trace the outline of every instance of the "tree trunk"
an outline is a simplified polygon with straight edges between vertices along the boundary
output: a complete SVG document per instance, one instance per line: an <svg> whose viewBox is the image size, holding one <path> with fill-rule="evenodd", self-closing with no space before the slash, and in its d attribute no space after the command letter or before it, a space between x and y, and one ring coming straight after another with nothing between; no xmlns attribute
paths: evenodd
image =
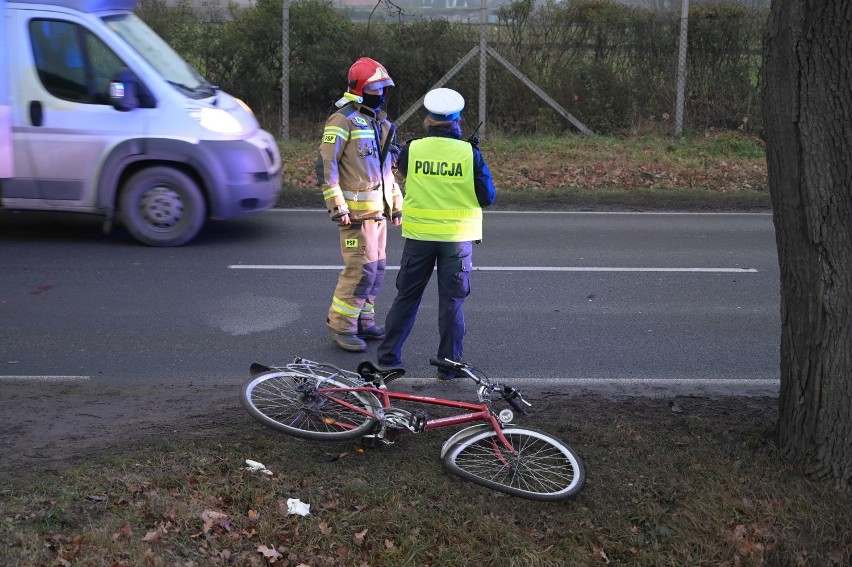
<svg viewBox="0 0 852 567"><path fill-rule="evenodd" d="M778 440L781 457L812 478L831 481L839 490L852 490L852 318L852 104L852 2L848 0L773 0L763 61L764 101L769 186L772 202L781 277L781 383Z"/></svg>

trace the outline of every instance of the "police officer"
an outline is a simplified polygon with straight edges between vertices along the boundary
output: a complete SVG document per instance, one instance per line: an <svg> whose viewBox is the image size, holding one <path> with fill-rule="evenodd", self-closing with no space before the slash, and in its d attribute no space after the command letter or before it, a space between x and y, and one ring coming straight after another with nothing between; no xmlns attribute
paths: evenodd
<svg viewBox="0 0 852 567"><path fill-rule="evenodd" d="M349 69L347 93L335 104L340 108L327 119L316 165L317 176L330 217L338 225L344 268L340 273L326 320L334 341L341 349L359 353L366 349L365 339L381 339L384 335L384 328L375 324L374 301L385 275L386 258L387 218L394 226L401 223L402 193L391 171L399 151L392 151L395 129L381 109L386 89L394 84L385 67L373 59L364 57L357 60Z"/></svg>
<svg viewBox="0 0 852 567"><path fill-rule="evenodd" d="M398 162L398 172L406 178L406 191L403 211L402 234L405 240L396 286L398 292L385 321L385 336L377 350L379 367L396 367L402 365L402 348L413 327L423 293L437 264L439 304L439 334L438 357L460 361L465 330L463 304L470 291L469 278L472 265L472 242L482 239L482 208L492 205L495 197L495 190L489 169L477 146L461 139L460 115L465 101L458 92L444 87L428 92L423 102L429 114L424 122L427 132L425 137L413 140L402 149ZM438 379L454 378L456 374L438 371Z"/></svg>

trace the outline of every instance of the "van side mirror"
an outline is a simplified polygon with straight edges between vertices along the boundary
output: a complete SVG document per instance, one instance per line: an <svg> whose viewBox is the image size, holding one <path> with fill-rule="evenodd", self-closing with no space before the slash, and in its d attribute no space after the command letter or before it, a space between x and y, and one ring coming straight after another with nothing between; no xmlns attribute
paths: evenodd
<svg viewBox="0 0 852 567"><path fill-rule="evenodd" d="M109 95L111 104L116 110L124 112L132 110L139 106L138 89L138 79L128 68L124 68L116 73L109 85Z"/></svg>

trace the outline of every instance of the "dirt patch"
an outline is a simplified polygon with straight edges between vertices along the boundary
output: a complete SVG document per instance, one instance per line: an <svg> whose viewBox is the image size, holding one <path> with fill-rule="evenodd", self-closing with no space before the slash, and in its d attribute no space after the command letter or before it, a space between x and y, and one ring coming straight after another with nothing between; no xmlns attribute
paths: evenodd
<svg viewBox="0 0 852 567"><path fill-rule="evenodd" d="M3 419L0 423L0 451L4 456L0 469L0 484L36 472L59 472L76 462L103 454L138 449L169 438L198 436L221 430L225 434L232 429L236 419L244 413L239 403L239 389L231 386L140 386L132 389L120 388L103 388L103 384L81 383L30 382L26 383L4 383L0 409Z"/></svg>
<svg viewBox="0 0 852 567"><path fill-rule="evenodd" d="M132 388L111 388L88 382L58 384L49 382L3 383L4 394L0 400L0 412L4 417L0 427L0 450L4 455L0 469L0 484L24 478L32 473L59 474L70 465L102 455L141 450L167 441L199 437L232 437L252 421L239 402L239 386L175 385L142 385ZM641 394L609 390L580 390L570 396L554 391L524 388L524 394L534 405L534 418L537 423L589 422L606 415L626 415L649 420L671 418L673 411L696 415L710 411L731 415L753 416L756 412L770 417L777 413L777 399L766 392L755 392L745 397L727 397L713 390L697 395L670 390L648 390ZM411 391L461 399L473 395L471 389L437 382L433 385L410 385ZM566 420L564 413L565 400L573 397L570 420Z"/></svg>

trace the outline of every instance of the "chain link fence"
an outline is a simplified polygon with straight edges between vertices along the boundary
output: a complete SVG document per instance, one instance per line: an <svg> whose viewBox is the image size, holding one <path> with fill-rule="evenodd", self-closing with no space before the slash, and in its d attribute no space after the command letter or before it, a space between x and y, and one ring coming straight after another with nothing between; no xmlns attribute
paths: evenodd
<svg viewBox="0 0 852 567"><path fill-rule="evenodd" d="M523 0L496 6L487 14L485 30L487 46L509 65L489 57L484 74L489 91L486 100L489 132L508 135L553 134L578 128L535 93L510 70L513 66L564 109L596 133L613 135L672 131L675 111L680 23L680 10L652 10L608 0L571 0L538 2ZM406 0L421 3L417 10L387 1L369 4L369 17L352 17L359 10L341 9L339 1L297 0L289 4L289 136L295 139L314 140L345 88L347 69L356 58L367 55L385 64L397 86L390 90L387 110L392 118L399 117L480 42L479 0ZM282 0L258 0L249 6L181 3L170 6L162 0L142 0L136 12L209 80L249 103L264 128L279 133L282 113ZM690 10L686 70L684 127L687 131L711 128L756 131L762 130L759 72L762 54L762 34L768 13L765 8L725 2L694 4ZM463 93L471 110L480 98L481 70L475 57L444 85ZM401 127L401 136L420 134L419 113ZM468 111L468 121L475 120L475 113ZM425 8L426 1L442 3ZM428 11L441 17L426 17Z"/></svg>

